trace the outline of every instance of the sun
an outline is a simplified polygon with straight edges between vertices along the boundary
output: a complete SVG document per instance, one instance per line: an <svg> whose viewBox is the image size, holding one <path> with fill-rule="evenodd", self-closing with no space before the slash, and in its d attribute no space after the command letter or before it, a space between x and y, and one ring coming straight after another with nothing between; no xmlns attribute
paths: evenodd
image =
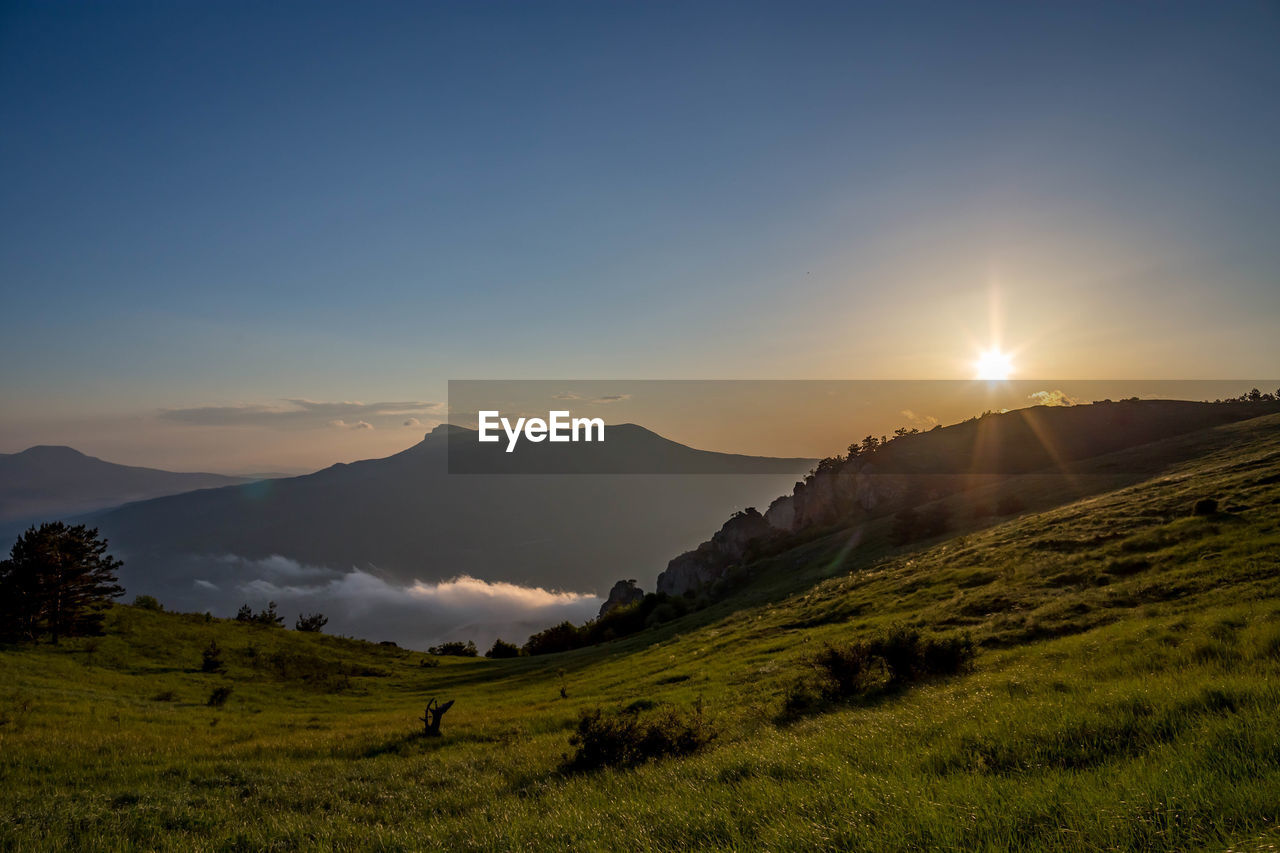
<svg viewBox="0 0 1280 853"><path fill-rule="evenodd" d="M1010 355L994 348L981 353L975 364L976 378L980 380L1007 380L1013 371L1013 367Z"/></svg>

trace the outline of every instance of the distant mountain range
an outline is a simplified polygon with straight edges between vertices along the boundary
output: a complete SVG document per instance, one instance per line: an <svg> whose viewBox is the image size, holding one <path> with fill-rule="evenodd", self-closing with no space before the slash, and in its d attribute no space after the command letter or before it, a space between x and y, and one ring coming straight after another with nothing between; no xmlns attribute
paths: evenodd
<svg viewBox="0 0 1280 853"><path fill-rule="evenodd" d="M64 446L35 446L18 453L0 455L0 531L10 531L35 521L60 519L126 503L201 489L241 484L252 481L248 478L205 473L177 473L156 469L114 464Z"/></svg>
<svg viewBox="0 0 1280 853"><path fill-rule="evenodd" d="M588 451L593 464L574 468L580 473L544 473L562 464L537 446L502 457L502 474L448 474L448 467L472 451L487 459L493 446L476 443L476 432L443 425L414 446L390 457L336 465L310 475L219 488L148 500L94 514L91 519L111 541L112 551L127 561L122 578L134 591L163 592L178 601L193 598L190 565L192 555L258 561L278 555L302 564L344 572L357 568L399 583L438 581L463 575L524 585L589 591L606 589L619 576L653 577L672 555L695 544L730 511L771 499L811 468L815 460L743 456L695 450L630 424L607 427L607 441ZM650 474L597 474L592 471L646 471Z"/></svg>

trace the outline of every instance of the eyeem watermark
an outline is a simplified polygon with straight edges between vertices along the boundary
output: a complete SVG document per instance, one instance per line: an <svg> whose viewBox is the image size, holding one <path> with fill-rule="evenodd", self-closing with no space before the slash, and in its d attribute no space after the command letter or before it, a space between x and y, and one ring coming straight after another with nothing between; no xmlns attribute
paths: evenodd
<svg viewBox="0 0 1280 853"><path fill-rule="evenodd" d="M602 418L573 418L568 410L550 411L546 420L539 418L518 418L514 425L497 410L478 411L479 442L500 442L499 427L506 434L508 441L506 452L512 453L522 434L528 441L537 443L546 440L554 442L604 441L604 422ZM597 437L593 439L592 429Z"/></svg>

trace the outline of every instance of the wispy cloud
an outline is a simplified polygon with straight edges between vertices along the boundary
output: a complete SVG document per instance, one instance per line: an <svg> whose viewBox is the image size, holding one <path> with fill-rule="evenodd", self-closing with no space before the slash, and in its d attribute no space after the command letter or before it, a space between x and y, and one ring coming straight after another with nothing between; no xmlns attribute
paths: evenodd
<svg viewBox="0 0 1280 853"><path fill-rule="evenodd" d="M1054 406L1072 406L1077 405L1079 401L1059 390L1051 391L1040 391L1029 394L1028 399L1037 405Z"/></svg>
<svg viewBox="0 0 1280 853"><path fill-rule="evenodd" d="M594 404L606 404L624 401L631 398L631 394L619 394L605 395L593 398L588 398L574 392L564 391L552 395L550 399L567 402L578 401Z"/></svg>
<svg viewBox="0 0 1280 853"><path fill-rule="evenodd" d="M922 430L931 429L941 422L936 416L916 414L913 410L905 409L900 412L907 421L908 425Z"/></svg>
<svg viewBox="0 0 1280 853"><path fill-rule="evenodd" d="M403 422L402 427L422 427L422 422L418 418L414 417L410 417Z"/></svg>
<svg viewBox="0 0 1280 853"><path fill-rule="evenodd" d="M163 419L180 423L204 426L252 426L287 429L333 427L361 430L374 428L377 423L388 426L410 414L415 426L423 425L417 416L440 414L444 408L442 403L427 401L394 401L367 403L347 401L333 402L316 401L303 398L289 398L274 404L246 404L226 406L212 406L161 410L159 416Z"/></svg>

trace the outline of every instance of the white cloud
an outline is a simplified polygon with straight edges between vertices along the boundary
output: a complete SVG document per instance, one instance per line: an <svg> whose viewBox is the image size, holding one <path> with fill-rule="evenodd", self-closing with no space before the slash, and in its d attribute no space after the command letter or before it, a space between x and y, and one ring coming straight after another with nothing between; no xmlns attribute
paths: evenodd
<svg viewBox="0 0 1280 853"><path fill-rule="evenodd" d="M1040 391L1029 394L1028 399L1037 405L1054 406L1074 406L1080 402L1076 399L1071 397L1059 390L1051 391Z"/></svg>

